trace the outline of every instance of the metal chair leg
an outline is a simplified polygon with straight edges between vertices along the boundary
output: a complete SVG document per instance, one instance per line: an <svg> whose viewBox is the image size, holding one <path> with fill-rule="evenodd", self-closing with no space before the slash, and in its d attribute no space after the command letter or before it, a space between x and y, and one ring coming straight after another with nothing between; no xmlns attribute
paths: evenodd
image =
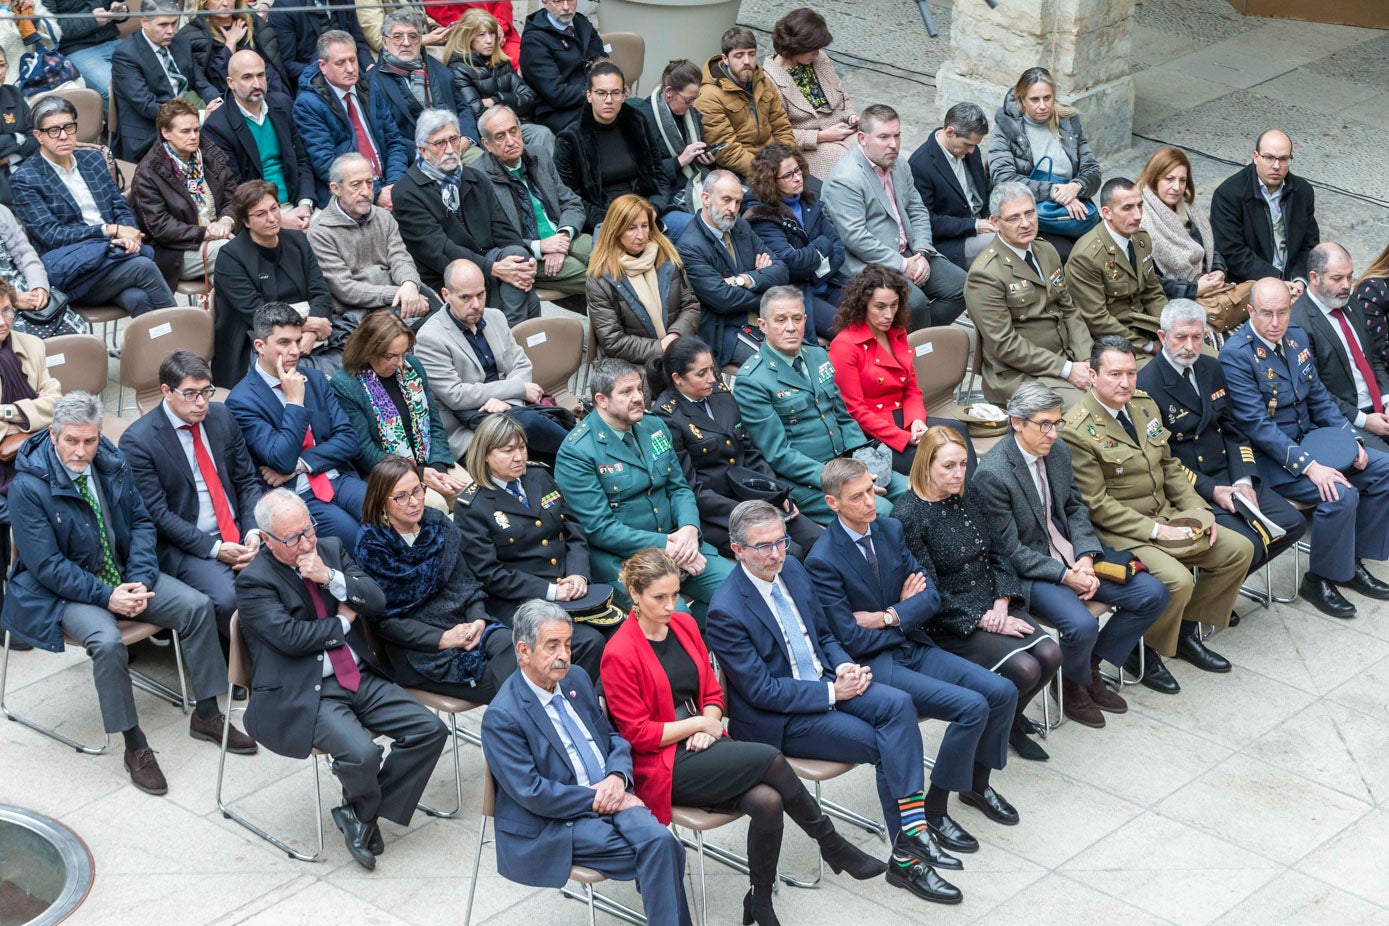
<svg viewBox="0 0 1389 926"><path fill-rule="evenodd" d="M794 878L784 874L779 874L780 880L789 886L806 889L812 889L817 887L823 879L824 864L823 857L817 853L817 869L814 879L807 881ZM817 804L825 812L822 798L820 782L812 782L812 793Z"/></svg>
<svg viewBox="0 0 1389 926"><path fill-rule="evenodd" d="M102 747L89 746L12 711L6 703L8 663L11 649L11 632L6 630L4 636L3 651L0 655L0 713L9 720L17 723L43 734L64 744L83 754L92 755L103 755L109 753L111 746L111 735L107 733Z"/></svg>
<svg viewBox="0 0 1389 926"><path fill-rule="evenodd" d="M138 669L129 668L132 685L169 702L174 706L180 708L185 715L190 713L192 706L187 693L187 687L180 636L176 630L171 630L172 645L174 650L180 686L180 690L176 691Z"/></svg>
<svg viewBox="0 0 1389 926"><path fill-rule="evenodd" d="M451 712L448 717L452 734L450 738L452 745L456 803L454 809L447 811L440 810L421 802L417 805L419 810L432 817L450 819L456 818L462 811L462 792L461 761L459 753L463 740L459 732L457 714Z"/></svg>
<svg viewBox="0 0 1389 926"><path fill-rule="evenodd" d="M1277 595L1272 591L1271 566L1270 562L1265 564L1265 570L1269 581L1270 595L1273 601L1280 603L1292 603L1298 599L1298 591L1300 586L1301 552L1300 545L1295 544L1292 548L1293 558L1293 572L1291 584L1291 594L1286 596Z"/></svg>
<svg viewBox="0 0 1389 926"><path fill-rule="evenodd" d="M596 926L595 910L600 910L609 915L636 926L647 926L647 920L642 913L594 890L592 885L585 884L583 893L574 890L567 885L561 888L561 894L567 898L586 902L589 906L590 916L590 926Z"/></svg>
<svg viewBox="0 0 1389 926"><path fill-rule="evenodd" d="M464 926L470 926L480 867L481 854L486 842L486 835L488 823L488 819L485 815L481 817L480 830L474 862L466 909Z"/></svg>

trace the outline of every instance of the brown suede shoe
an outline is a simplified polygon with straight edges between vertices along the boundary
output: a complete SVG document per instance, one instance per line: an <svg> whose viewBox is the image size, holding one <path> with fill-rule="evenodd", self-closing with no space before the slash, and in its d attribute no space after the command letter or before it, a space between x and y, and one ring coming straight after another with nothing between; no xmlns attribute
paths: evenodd
<svg viewBox="0 0 1389 926"><path fill-rule="evenodd" d="M1093 704L1101 710L1112 713L1121 714L1126 713L1128 709L1125 699L1116 691L1110 689L1100 676L1098 665L1094 665L1092 669L1092 679L1087 691Z"/></svg>
<svg viewBox="0 0 1389 926"><path fill-rule="evenodd" d="M1062 679L1064 711L1066 717L1083 725L1101 729L1106 723L1103 715L1091 700L1087 688L1068 680Z"/></svg>
<svg viewBox="0 0 1389 926"><path fill-rule="evenodd" d="M124 754L124 765L135 787L146 793L154 795L163 795L167 793L167 782L158 764L152 749L147 746L135 751L127 750Z"/></svg>
<svg viewBox="0 0 1389 926"><path fill-rule="evenodd" d="M226 716L220 712L214 716L203 719L194 714L190 719L189 731L192 738L211 742L220 746ZM253 739L232 725L228 731L227 748L228 753L245 755L254 754L259 750Z"/></svg>

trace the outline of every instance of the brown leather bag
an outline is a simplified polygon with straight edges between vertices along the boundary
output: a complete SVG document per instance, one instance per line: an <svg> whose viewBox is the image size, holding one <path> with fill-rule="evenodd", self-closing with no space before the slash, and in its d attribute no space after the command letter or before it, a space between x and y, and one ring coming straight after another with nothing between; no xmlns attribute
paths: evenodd
<svg viewBox="0 0 1389 926"><path fill-rule="evenodd" d="M1206 309L1208 325L1219 334L1228 334L1244 323L1248 318L1248 300L1254 284L1252 280L1227 287L1221 291L1198 297L1194 300Z"/></svg>
<svg viewBox="0 0 1389 926"><path fill-rule="evenodd" d="M0 461L7 462L14 460L24 442L32 436L32 432L18 432L0 439Z"/></svg>

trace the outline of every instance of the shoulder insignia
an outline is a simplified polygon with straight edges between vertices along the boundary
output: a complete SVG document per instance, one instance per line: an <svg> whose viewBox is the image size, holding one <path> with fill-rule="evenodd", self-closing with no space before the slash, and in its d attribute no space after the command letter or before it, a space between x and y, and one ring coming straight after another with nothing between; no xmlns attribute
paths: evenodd
<svg viewBox="0 0 1389 926"><path fill-rule="evenodd" d="M470 483L457 498L457 502L465 506L471 505L478 491L479 487L477 483Z"/></svg>
<svg viewBox="0 0 1389 926"><path fill-rule="evenodd" d="M720 375L715 382L714 391L719 392L731 393L731 389Z"/></svg>
<svg viewBox="0 0 1389 926"><path fill-rule="evenodd" d="M672 413L676 410L677 400L672 399L667 402L659 406L664 411L668 413Z"/></svg>
<svg viewBox="0 0 1389 926"><path fill-rule="evenodd" d="M581 421L570 433L565 439L566 443L574 444L587 433L587 429Z"/></svg>
<svg viewBox="0 0 1389 926"><path fill-rule="evenodd" d="M547 464L543 462L534 460L529 460L527 465L530 467L537 467L543 470L549 468Z"/></svg>

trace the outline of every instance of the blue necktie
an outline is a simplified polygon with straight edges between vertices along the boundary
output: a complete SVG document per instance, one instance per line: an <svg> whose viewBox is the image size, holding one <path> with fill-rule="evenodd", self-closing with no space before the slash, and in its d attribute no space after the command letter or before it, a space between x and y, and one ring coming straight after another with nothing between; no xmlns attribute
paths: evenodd
<svg viewBox="0 0 1389 926"><path fill-rule="evenodd" d="M576 722L571 718L569 710L565 706L563 693L557 690L551 699L551 705L557 713L566 736L581 760L591 785L596 785L606 777L603 770L599 765L594 750L589 747L586 735Z"/></svg>
<svg viewBox="0 0 1389 926"><path fill-rule="evenodd" d="M506 490L525 506L529 508L528 502L520 487L519 480L513 480L506 483Z"/></svg>
<svg viewBox="0 0 1389 926"><path fill-rule="evenodd" d="M796 676L804 680L813 680L817 678L814 658L809 642L779 585L773 584L772 593L772 600L777 613L777 617L789 642L790 652Z"/></svg>

